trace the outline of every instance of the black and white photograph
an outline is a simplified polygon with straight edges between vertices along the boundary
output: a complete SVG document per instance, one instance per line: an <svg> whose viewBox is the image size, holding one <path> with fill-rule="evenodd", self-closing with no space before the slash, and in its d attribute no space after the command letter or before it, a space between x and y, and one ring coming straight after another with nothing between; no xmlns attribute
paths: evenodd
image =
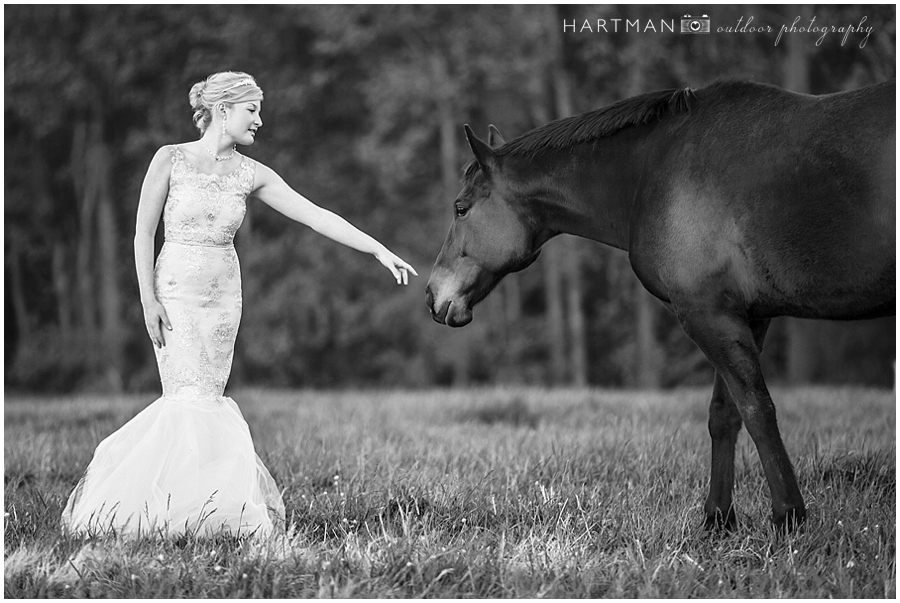
<svg viewBox="0 0 900 603"><path fill-rule="evenodd" d="M543 599L896 598L896 5L398 4L5 4L4 13L4 598L330 598Z"/></svg>

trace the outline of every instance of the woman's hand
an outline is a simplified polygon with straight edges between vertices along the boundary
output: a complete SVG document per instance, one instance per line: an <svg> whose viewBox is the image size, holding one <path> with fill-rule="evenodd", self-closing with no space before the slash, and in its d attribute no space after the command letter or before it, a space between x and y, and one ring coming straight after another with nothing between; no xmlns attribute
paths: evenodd
<svg viewBox="0 0 900 603"><path fill-rule="evenodd" d="M415 276L419 276L414 268L406 262L385 248L381 248L383 249L375 254L376 259L391 271L398 284L408 285L408 274L411 273Z"/></svg>
<svg viewBox="0 0 900 603"><path fill-rule="evenodd" d="M152 342L158 348L162 348L165 344L161 326L164 326L171 331L172 327L165 310L162 304L155 298L143 304L144 310L145 325Z"/></svg>

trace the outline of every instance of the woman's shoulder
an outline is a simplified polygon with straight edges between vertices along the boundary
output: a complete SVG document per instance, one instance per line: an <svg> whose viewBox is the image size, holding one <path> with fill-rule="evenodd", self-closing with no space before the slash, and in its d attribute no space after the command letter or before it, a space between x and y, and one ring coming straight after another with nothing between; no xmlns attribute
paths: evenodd
<svg viewBox="0 0 900 603"><path fill-rule="evenodd" d="M274 170L265 164L257 160L248 158L254 167L255 177L254 186L254 190L282 181L281 176Z"/></svg>
<svg viewBox="0 0 900 603"><path fill-rule="evenodd" d="M174 158L179 156L184 157L186 156L189 159L199 159L203 157L199 141L187 142L164 145L159 152L169 153L168 157Z"/></svg>
<svg viewBox="0 0 900 603"><path fill-rule="evenodd" d="M179 154L181 145L171 144L161 146L157 149L150 163L149 171L166 172L170 170L171 166L176 160L176 156Z"/></svg>
<svg viewBox="0 0 900 603"><path fill-rule="evenodd" d="M152 160L153 163L162 162L166 162L173 163L178 156L183 154L187 143L180 143L176 144L166 144L158 148L155 153Z"/></svg>
<svg viewBox="0 0 900 603"><path fill-rule="evenodd" d="M150 163L148 170L148 175L153 175L164 179L168 179L179 162L185 162L189 160L185 158L186 151L188 156L193 156L194 152L191 149L192 143L176 143L174 144L165 144L157 149Z"/></svg>

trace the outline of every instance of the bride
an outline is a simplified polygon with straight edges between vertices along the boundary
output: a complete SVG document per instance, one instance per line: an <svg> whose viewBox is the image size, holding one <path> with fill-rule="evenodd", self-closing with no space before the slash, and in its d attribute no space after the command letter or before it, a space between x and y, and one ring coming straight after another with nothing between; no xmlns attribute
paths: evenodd
<svg viewBox="0 0 900 603"><path fill-rule="evenodd" d="M134 243L136 267L147 330L154 345L163 391L161 397L100 443L88 467L69 498L62 516L63 528L72 533L176 534L270 534L284 529L284 507L279 490L255 451L248 427L235 401L222 395L229 376L242 307L240 268L232 241L246 212L246 199L252 194L283 214L344 245L371 254L392 273L398 284L406 285L413 268L376 241L335 214L317 206L290 188L273 170L237 152L236 145L252 145L260 127L263 94L253 78L241 72L222 72L194 85L189 95L200 140L161 148L152 159L141 190ZM164 220L165 243L153 268L154 239L160 217Z"/></svg>

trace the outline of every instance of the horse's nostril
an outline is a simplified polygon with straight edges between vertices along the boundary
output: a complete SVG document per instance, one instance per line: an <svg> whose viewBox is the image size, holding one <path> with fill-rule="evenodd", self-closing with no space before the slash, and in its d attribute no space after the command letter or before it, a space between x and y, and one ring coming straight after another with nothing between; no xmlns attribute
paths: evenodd
<svg viewBox="0 0 900 603"><path fill-rule="evenodd" d="M433 320L441 324L446 324L445 322L451 303L450 299L439 304L440 308L436 306L435 297L432 290L431 284L426 286L426 303L432 316Z"/></svg>
<svg viewBox="0 0 900 603"><path fill-rule="evenodd" d="M451 303L449 300L442 304L440 308L432 308L432 314L433 320L441 324L446 324L446 318L448 314Z"/></svg>
<svg viewBox="0 0 900 603"><path fill-rule="evenodd" d="M440 304L438 308L434 303L431 297L429 297L429 310L434 321L440 324L446 324L445 321L451 304L452 303L448 300Z"/></svg>

